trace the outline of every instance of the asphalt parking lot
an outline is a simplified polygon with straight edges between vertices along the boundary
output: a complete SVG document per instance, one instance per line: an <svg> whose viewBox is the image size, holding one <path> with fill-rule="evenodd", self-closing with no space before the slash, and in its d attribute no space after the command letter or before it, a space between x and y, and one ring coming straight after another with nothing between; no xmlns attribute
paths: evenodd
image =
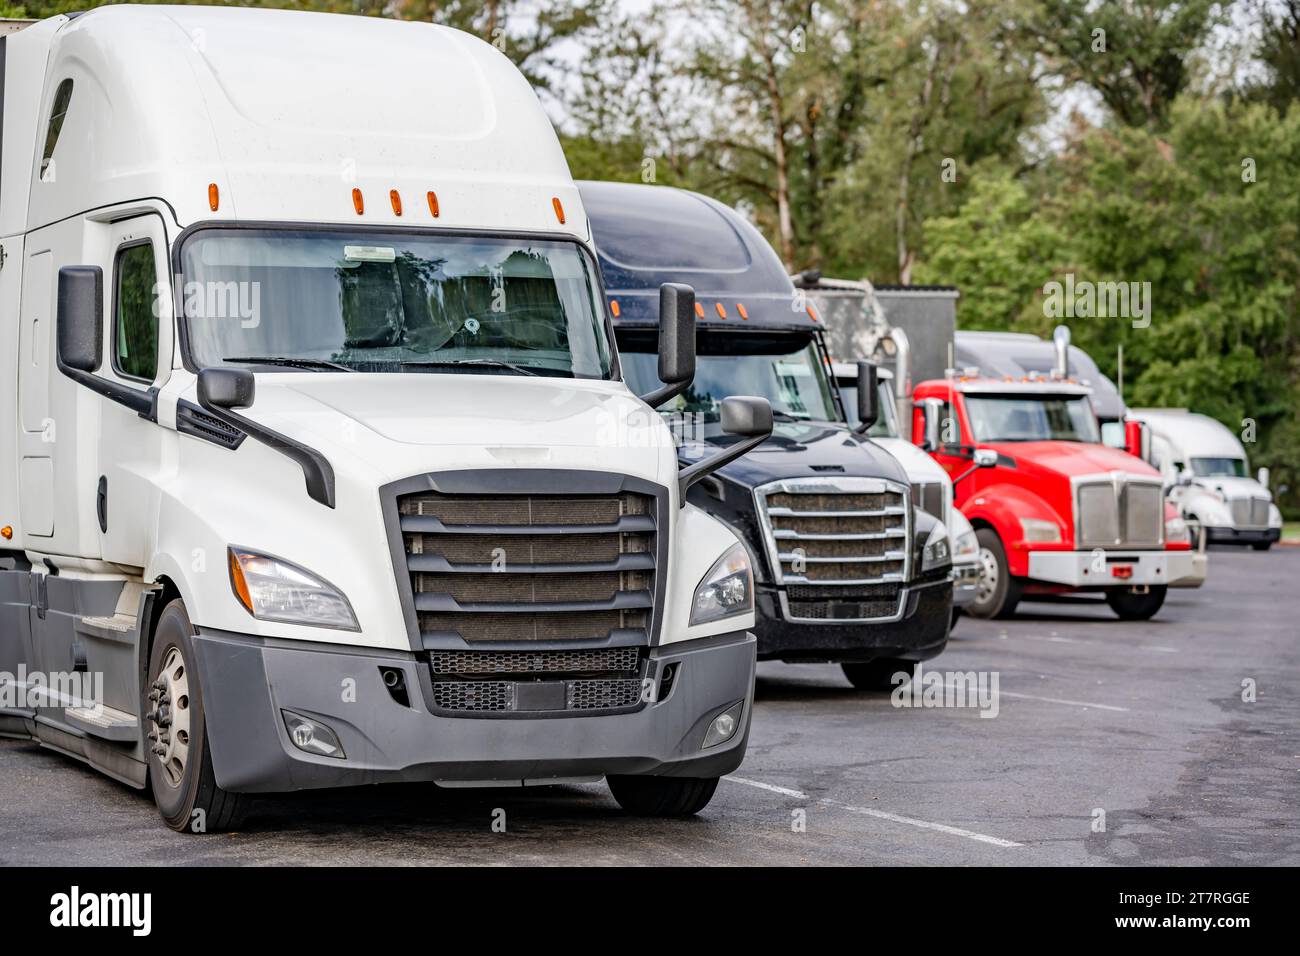
<svg viewBox="0 0 1300 956"><path fill-rule="evenodd" d="M603 785L513 790L444 791L431 786L393 786L262 799L239 834L199 837L170 833L146 797L31 743L0 740L0 864L117 865L238 864L625 864L997 864L1298 865L1300 849L1300 548L1278 548L1269 553L1214 551L1205 589L1173 593L1155 622L1123 625L1100 603L1026 604L1011 622L961 621L946 652L929 664L932 671L997 673L1000 694L997 716L985 719L977 708L895 708L888 694L855 693L833 666L762 664L748 758L700 817L683 821L644 821L623 816ZM505 832L492 829L497 810L504 810ZM1243 701L1243 682L1253 682L1255 700Z"/></svg>

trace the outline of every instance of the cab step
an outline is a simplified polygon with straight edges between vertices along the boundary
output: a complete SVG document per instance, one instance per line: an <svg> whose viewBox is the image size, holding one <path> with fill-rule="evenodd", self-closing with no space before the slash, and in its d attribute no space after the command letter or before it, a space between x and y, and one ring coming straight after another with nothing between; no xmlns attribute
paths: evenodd
<svg viewBox="0 0 1300 956"><path fill-rule="evenodd" d="M134 715L106 706L96 707L69 707L64 710L65 717L69 724L90 735L107 740L121 742L135 742L139 737L139 722Z"/></svg>

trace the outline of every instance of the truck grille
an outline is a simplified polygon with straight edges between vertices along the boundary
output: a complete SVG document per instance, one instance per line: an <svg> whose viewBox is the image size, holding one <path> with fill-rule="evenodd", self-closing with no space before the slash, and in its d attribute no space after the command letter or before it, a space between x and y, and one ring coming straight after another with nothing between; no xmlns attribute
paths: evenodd
<svg viewBox="0 0 1300 956"><path fill-rule="evenodd" d="M914 506L948 524L947 501L944 484L940 482L922 482L911 484L911 501Z"/></svg>
<svg viewBox="0 0 1300 956"><path fill-rule="evenodd" d="M1142 547L1159 548L1163 546L1164 528L1164 502L1163 489L1159 480L1138 479L1120 474L1103 479L1078 483L1076 487L1076 544L1082 548Z"/></svg>
<svg viewBox="0 0 1300 956"><path fill-rule="evenodd" d="M757 488L755 493L765 541L776 584L791 586L789 613L794 618L870 619L894 616L910 569L911 503L908 487L881 479L846 477L797 479L775 482ZM830 614L829 594L810 601L797 600L792 593L795 585L852 586L848 589L833 588L837 612ZM892 596L875 596L864 601L859 594L876 585L889 585ZM810 607L825 605L820 611Z"/></svg>
<svg viewBox="0 0 1300 956"><path fill-rule="evenodd" d="M793 586L788 589L786 608L791 619L814 621L839 621L890 618L898 613L902 587L897 584L880 584L868 586Z"/></svg>
<svg viewBox="0 0 1300 956"><path fill-rule="evenodd" d="M1267 527L1269 518L1269 511L1270 499L1263 497L1241 497L1231 499L1230 504L1232 519L1235 527Z"/></svg>
<svg viewBox="0 0 1300 956"><path fill-rule="evenodd" d="M574 650L473 651L432 651L429 658L434 708L439 711L466 714L503 714L527 712L608 711L637 707L642 699L645 670L641 648L618 647Z"/></svg>
<svg viewBox="0 0 1300 956"><path fill-rule="evenodd" d="M468 643L602 640L617 638L623 643L648 643L656 569L656 522L654 497L628 492L603 495L464 495L423 491L398 497L397 509L419 630L423 637L460 639Z"/></svg>

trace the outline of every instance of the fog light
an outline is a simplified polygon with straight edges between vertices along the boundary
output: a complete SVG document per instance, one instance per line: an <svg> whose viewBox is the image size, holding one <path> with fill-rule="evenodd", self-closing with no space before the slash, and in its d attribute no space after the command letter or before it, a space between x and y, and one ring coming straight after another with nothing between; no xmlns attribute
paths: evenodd
<svg viewBox="0 0 1300 956"><path fill-rule="evenodd" d="M282 715L291 740L298 749L314 755L341 759L345 759L344 752L336 735L326 724L287 710L283 710Z"/></svg>
<svg viewBox="0 0 1300 956"><path fill-rule="evenodd" d="M734 705L716 717L711 724L705 736L701 750L723 743L734 735L740 724L740 718L743 711L744 701Z"/></svg>

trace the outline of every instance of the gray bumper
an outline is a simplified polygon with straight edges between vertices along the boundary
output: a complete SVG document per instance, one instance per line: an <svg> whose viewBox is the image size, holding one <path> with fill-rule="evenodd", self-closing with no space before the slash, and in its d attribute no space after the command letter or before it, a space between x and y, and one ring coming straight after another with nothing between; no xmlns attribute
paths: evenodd
<svg viewBox="0 0 1300 956"><path fill-rule="evenodd" d="M258 639L236 634L203 630L194 638L214 773L219 785L234 792L276 792L388 782L421 781L518 785L617 774L643 774L700 777L720 776L738 768L745 752L752 706L756 647L754 635L739 633L652 648L648 677L674 661L680 664L667 697L631 713L604 715L512 715L508 718L452 717L430 713L420 689L427 684L427 666L412 655L367 649ZM281 713L285 709L325 722L338 734L346 760L310 755L291 744ZM746 702L740 728L728 742L701 751L702 740L714 717L738 701ZM379 667L403 669L411 693L409 707L397 703L383 685Z"/></svg>
<svg viewBox="0 0 1300 956"><path fill-rule="evenodd" d="M955 608L966 607L975 601L979 582L980 566L978 561L954 564L952 572L953 592L952 603Z"/></svg>

